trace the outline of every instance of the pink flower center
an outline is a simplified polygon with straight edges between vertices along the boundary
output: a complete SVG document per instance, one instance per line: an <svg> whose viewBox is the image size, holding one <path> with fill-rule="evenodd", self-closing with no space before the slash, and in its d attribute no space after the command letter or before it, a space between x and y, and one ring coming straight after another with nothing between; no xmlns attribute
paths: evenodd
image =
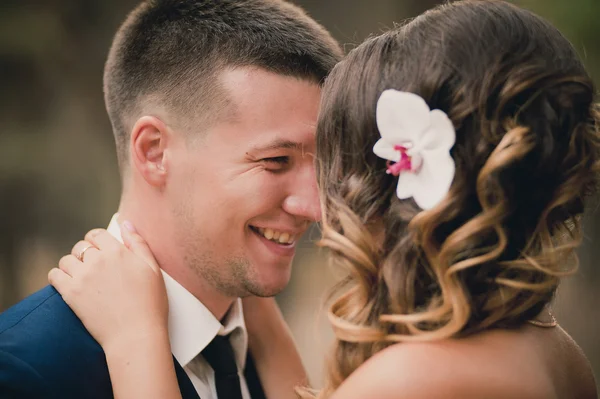
<svg viewBox="0 0 600 399"><path fill-rule="evenodd" d="M393 163L390 161L387 162L387 169L386 173L391 175L397 176L403 171L416 171L413 168L413 157L407 154L408 148L403 145L395 145L393 149L400 152L400 161Z"/></svg>

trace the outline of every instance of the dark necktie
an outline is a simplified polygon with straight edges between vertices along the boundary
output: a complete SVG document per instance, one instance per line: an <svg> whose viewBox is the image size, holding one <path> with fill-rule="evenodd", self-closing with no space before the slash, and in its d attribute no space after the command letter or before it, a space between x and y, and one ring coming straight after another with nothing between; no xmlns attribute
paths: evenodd
<svg viewBox="0 0 600 399"><path fill-rule="evenodd" d="M218 399L242 399L241 387L234 353L229 340L228 336L216 336L210 344L202 351L202 355L212 368L214 370L216 390Z"/></svg>

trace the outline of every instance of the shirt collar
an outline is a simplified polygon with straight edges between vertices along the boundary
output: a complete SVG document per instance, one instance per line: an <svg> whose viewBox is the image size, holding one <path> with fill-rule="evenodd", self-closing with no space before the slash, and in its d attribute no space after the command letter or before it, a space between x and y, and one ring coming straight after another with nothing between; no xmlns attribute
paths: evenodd
<svg viewBox="0 0 600 399"><path fill-rule="evenodd" d="M227 335L232 333L232 345L236 358L238 369L243 370L245 365L247 348L247 332L244 319L241 298L235 300L224 319L223 325L199 300L168 274L161 269L166 289L169 306L168 325L169 337L172 353L183 368L190 362L213 340L216 335ZM122 243L122 239L118 219L118 214L115 214L106 230Z"/></svg>

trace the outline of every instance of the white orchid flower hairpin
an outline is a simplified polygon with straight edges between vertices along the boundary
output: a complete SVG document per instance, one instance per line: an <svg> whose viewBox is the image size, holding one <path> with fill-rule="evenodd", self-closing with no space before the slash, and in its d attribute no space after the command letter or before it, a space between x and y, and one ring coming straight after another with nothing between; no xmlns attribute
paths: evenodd
<svg viewBox="0 0 600 399"><path fill-rule="evenodd" d="M389 89L382 93L377 103L376 120L381 137L372 149L376 155L388 160L387 173L398 176L397 196L401 199L413 198L418 206L423 209L429 209L435 206L447 195L455 174L455 162L449 153L455 142L456 134L453 124L442 110L431 110L423 98L415 94Z"/></svg>

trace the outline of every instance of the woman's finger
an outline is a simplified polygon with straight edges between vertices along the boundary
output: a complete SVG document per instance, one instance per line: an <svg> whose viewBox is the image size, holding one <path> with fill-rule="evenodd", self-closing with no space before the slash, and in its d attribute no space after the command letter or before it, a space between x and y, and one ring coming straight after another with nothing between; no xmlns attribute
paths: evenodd
<svg viewBox="0 0 600 399"><path fill-rule="evenodd" d="M98 249L91 243L85 240L81 240L74 245L72 249L71 254L80 261L84 262L86 258L89 259L95 255L91 254L95 252L97 253Z"/></svg>
<svg viewBox="0 0 600 399"><path fill-rule="evenodd" d="M108 251L118 251L122 249L122 245L120 242L104 229L94 229L87 233L85 237L85 240L91 243L101 251L107 250Z"/></svg>
<svg viewBox="0 0 600 399"><path fill-rule="evenodd" d="M121 224L121 233L125 246L131 250L135 254L141 258L157 273L159 273L160 269L151 251L146 242L136 231L132 223L128 221Z"/></svg>
<svg viewBox="0 0 600 399"><path fill-rule="evenodd" d="M75 256L71 254L70 255L66 255L61 258L58 265L60 270L67 274L71 277L75 277L76 273L81 270L84 264Z"/></svg>
<svg viewBox="0 0 600 399"><path fill-rule="evenodd" d="M65 272L58 268L52 268L48 274L48 280L51 285L64 297L66 295L70 292L70 288L73 282L71 277Z"/></svg>

